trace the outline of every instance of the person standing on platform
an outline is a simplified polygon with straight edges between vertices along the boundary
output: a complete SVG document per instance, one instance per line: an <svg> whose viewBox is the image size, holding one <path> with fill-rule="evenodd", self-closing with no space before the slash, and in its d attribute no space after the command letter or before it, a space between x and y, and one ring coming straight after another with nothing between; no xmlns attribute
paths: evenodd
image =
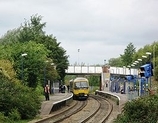
<svg viewBox="0 0 158 123"><path fill-rule="evenodd" d="M67 85L68 92L69 94L69 85Z"/></svg>
<svg viewBox="0 0 158 123"><path fill-rule="evenodd" d="M45 93L45 97L46 101L49 100L50 89L47 83L44 89Z"/></svg>

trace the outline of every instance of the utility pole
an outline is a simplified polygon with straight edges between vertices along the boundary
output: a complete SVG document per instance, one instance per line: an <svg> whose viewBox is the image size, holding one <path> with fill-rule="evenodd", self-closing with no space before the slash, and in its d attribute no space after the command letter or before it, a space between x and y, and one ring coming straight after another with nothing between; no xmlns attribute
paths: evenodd
<svg viewBox="0 0 158 123"><path fill-rule="evenodd" d="M78 65L80 64L79 61L80 63L79 59L79 55L80 49L78 49Z"/></svg>

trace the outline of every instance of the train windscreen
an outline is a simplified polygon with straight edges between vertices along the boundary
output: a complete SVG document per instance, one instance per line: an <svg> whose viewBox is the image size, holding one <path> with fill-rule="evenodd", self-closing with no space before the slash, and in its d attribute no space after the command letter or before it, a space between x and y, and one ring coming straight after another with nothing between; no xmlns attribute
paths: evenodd
<svg viewBox="0 0 158 123"><path fill-rule="evenodd" d="M88 83L85 81L86 82L82 81L80 82L76 82L75 84L75 88L88 88Z"/></svg>

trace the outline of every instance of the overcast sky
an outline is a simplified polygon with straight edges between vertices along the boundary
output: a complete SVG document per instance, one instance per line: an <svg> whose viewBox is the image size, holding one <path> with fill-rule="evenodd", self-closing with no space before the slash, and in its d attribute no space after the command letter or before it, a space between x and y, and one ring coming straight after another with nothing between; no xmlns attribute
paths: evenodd
<svg viewBox="0 0 158 123"><path fill-rule="evenodd" d="M25 19L29 21L31 16L37 14L43 17L42 21L46 23L46 28L44 28L47 34L52 34L56 37L58 42L61 42L61 46L67 51L67 55L69 55L69 60L70 64L79 63L79 64L83 63L88 64L103 64L105 59L107 61L111 58L116 58L123 54L125 49L130 42L138 49L152 43L158 39L158 0L0 0L0 36L4 35L7 31L12 29L17 28L24 23Z"/></svg>

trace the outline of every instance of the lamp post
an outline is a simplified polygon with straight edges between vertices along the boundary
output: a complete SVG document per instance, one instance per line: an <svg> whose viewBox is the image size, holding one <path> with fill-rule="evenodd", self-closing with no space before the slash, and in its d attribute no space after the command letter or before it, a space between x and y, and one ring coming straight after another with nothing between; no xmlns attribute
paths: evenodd
<svg viewBox="0 0 158 123"><path fill-rule="evenodd" d="M137 63L138 62L134 62L133 64L135 67L134 71L134 75L136 75Z"/></svg>
<svg viewBox="0 0 158 123"><path fill-rule="evenodd" d="M145 81L145 86L144 89L145 87L145 91L147 87L148 89L148 78L146 78L147 81ZM145 55L141 55L143 56L141 57L146 59L148 57ZM146 90L145 92L146 94ZM145 59L145 61L146 61L146 60Z"/></svg>
<svg viewBox="0 0 158 123"><path fill-rule="evenodd" d="M134 63L130 66L135 67L135 64Z"/></svg>
<svg viewBox="0 0 158 123"><path fill-rule="evenodd" d="M56 65L53 63L50 64L55 67L54 68L56 71Z"/></svg>
<svg viewBox="0 0 158 123"><path fill-rule="evenodd" d="M126 66L123 66L123 74L126 75Z"/></svg>
<svg viewBox="0 0 158 123"><path fill-rule="evenodd" d="M138 59L139 63L142 62L142 59ZM140 63L140 65L141 65L141 64Z"/></svg>
<svg viewBox="0 0 158 123"><path fill-rule="evenodd" d="M24 72L24 68L23 57L27 56L27 53L25 53L21 54L22 58L21 57L22 67L22 74L21 75L22 81L24 84L24 74L23 76Z"/></svg>
<svg viewBox="0 0 158 123"><path fill-rule="evenodd" d="M146 58L148 57L143 55L142 58Z"/></svg>
<svg viewBox="0 0 158 123"><path fill-rule="evenodd" d="M50 63L51 62L47 60L45 61L44 72L44 87L46 84L46 70L47 64L49 63L51 64L50 65L54 66L54 69L56 69L56 67L54 63Z"/></svg>
<svg viewBox="0 0 158 123"><path fill-rule="evenodd" d="M138 59L138 61L142 61L142 59Z"/></svg>
<svg viewBox="0 0 158 123"><path fill-rule="evenodd" d="M139 63L139 68L142 64L142 59L138 59ZM139 78L140 76L140 69L138 69L139 70L138 73Z"/></svg>
<svg viewBox="0 0 158 123"><path fill-rule="evenodd" d="M155 74L156 62L156 55L157 45L154 41L153 52L153 64L154 76Z"/></svg>
<svg viewBox="0 0 158 123"><path fill-rule="evenodd" d="M137 75L137 64L139 64L135 61L133 64L135 65L134 74L135 75Z"/></svg>
<svg viewBox="0 0 158 123"><path fill-rule="evenodd" d="M104 67L106 63L106 60L104 60Z"/></svg>
<svg viewBox="0 0 158 123"><path fill-rule="evenodd" d="M80 64L79 61L80 63L79 59L79 55L80 49L78 49L78 65Z"/></svg>
<svg viewBox="0 0 158 123"><path fill-rule="evenodd" d="M135 62L137 66L136 70L137 68L137 76L139 73L139 66L140 60L141 59L135 61Z"/></svg>
<svg viewBox="0 0 158 123"><path fill-rule="evenodd" d="M134 62L138 64L139 62L140 61L136 61Z"/></svg>
<svg viewBox="0 0 158 123"><path fill-rule="evenodd" d="M151 55L151 53L150 52L146 52L147 55Z"/></svg>
<svg viewBox="0 0 158 123"><path fill-rule="evenodd" d="M54 70L56 70L56 65L53 63L50 64L54 67ZM54 82L52 80L52 87L54 88ZM54 93L54 89L53 90L52 92Z"/></svg>
<svg viewBox="0 0 158 123"><path fill-rule="evenodd" d="M135 66L134 62L132 65L131 63L131 68L134 68ZM132 70L131 74L134 74L134 70Z"/></svg>
<svg viewBox="0 0 158 123"><path fill-rule="evenodd" d="M148 56L142 55L142 58L146 59L147 57ZM143 61L142 63L144 63ZM146 60L145 59L145 61L146 61Z"/></svg>
<svg viewBox="0 0 158 123"><path fill-rule="evenodd" d="M46 60L48 61L45 61L44 72L44 87L46 84L46 69L47 63L50 61Z"/></svg>
<svg viewBox="0 0 158 123"><path fill-rule="evenodd" d="M126 67L130 69L129 70L130 76L131 74L131 66L129 65Z"/></svg>

